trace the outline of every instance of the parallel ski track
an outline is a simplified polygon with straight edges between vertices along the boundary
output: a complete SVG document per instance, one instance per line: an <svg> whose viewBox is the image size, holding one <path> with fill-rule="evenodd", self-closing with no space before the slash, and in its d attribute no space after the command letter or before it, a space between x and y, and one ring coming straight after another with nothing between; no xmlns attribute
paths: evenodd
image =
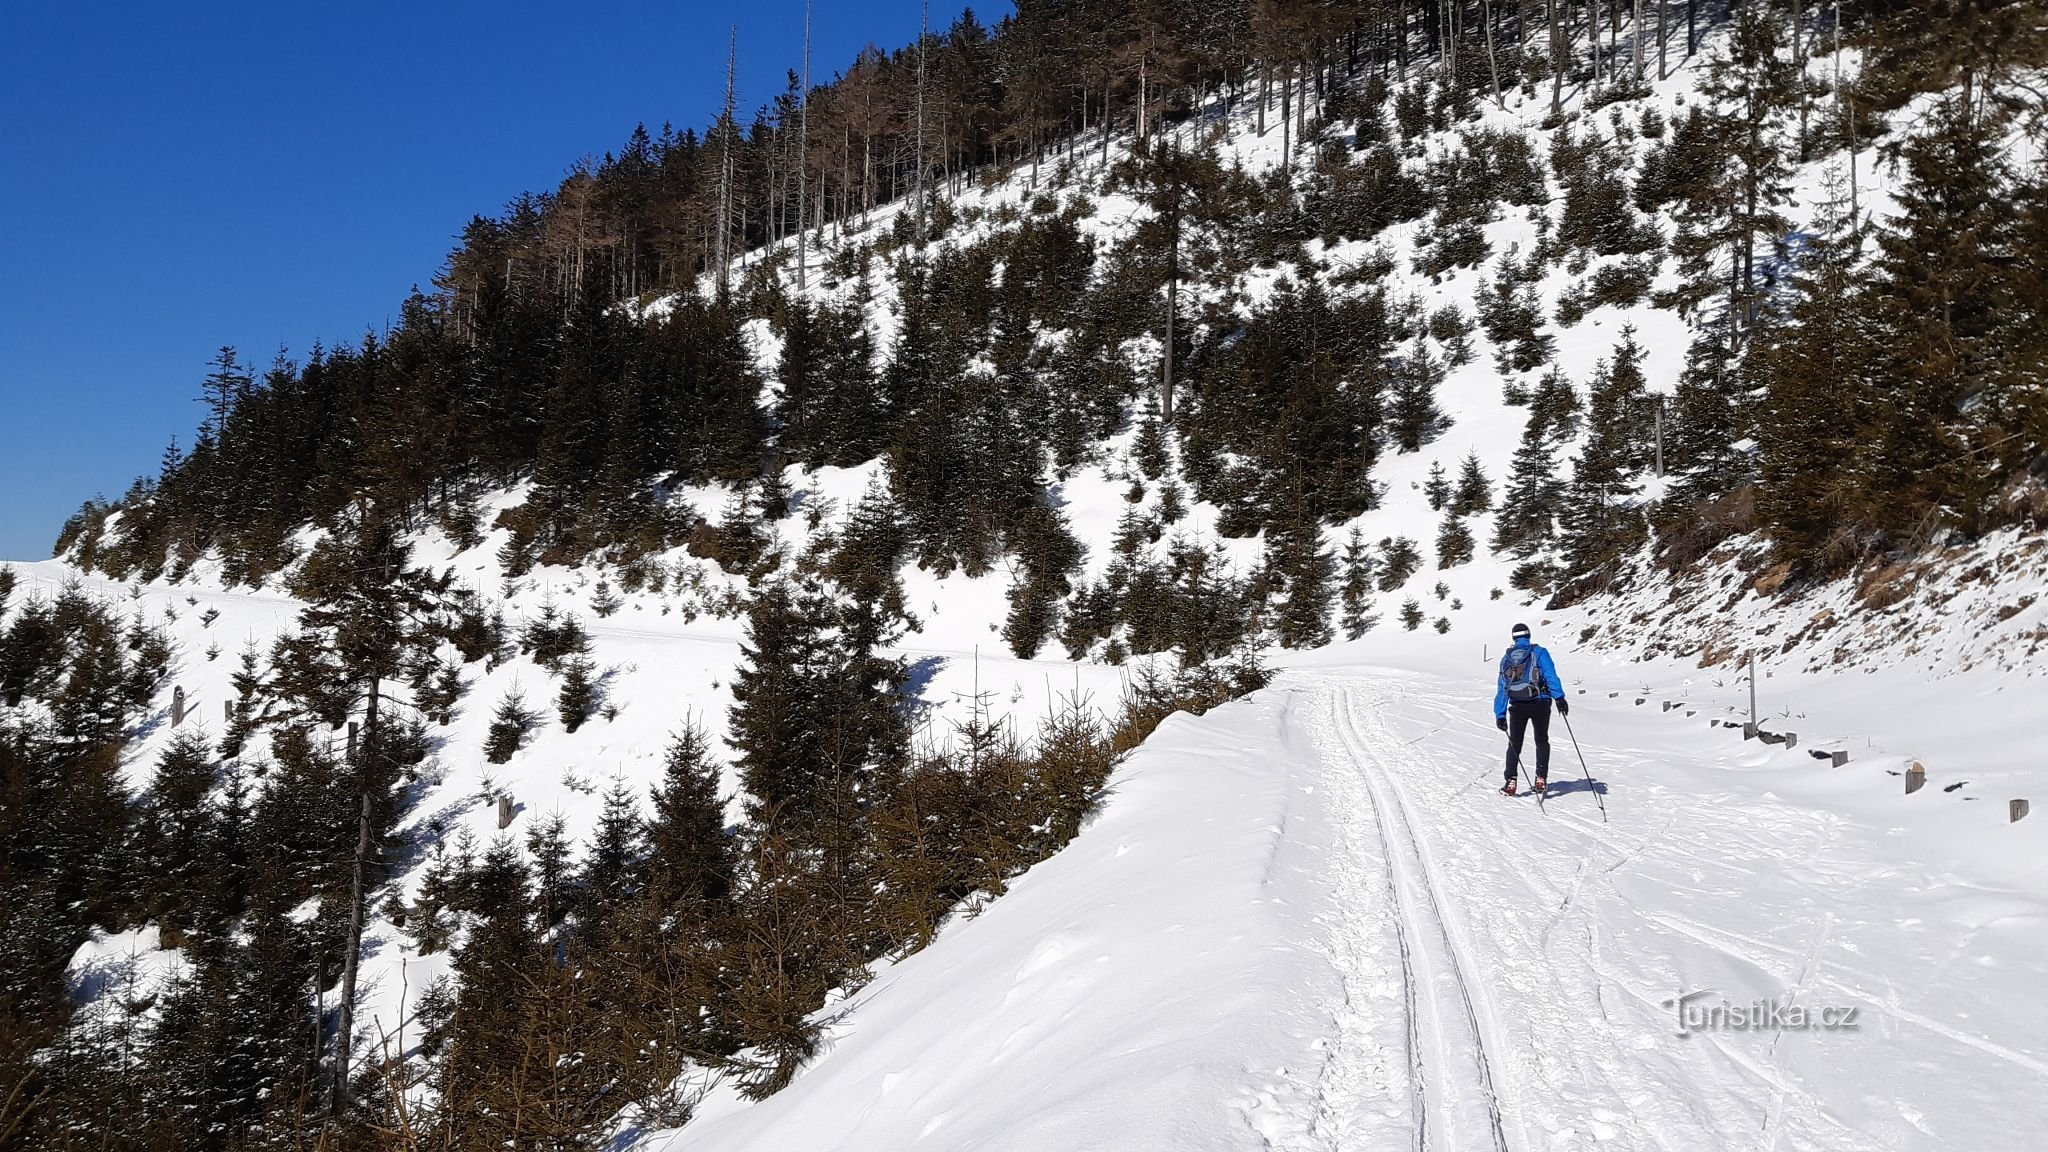
<svg viewBox="0 0 2048 1152"><path fill-rule="evenodd" d="M1416 1149L1420 1152L1467 1152L1476 1142L1453 1129L1452 1084L1445 1081L1455 1077L1484 1102L1491 1145L1495 1152L1509 1152L1486 1028L1467 973L1470 962L1443 910L1432 865L1419 839L1399 785L1369 738L1359 730L1351 688L1333 685L1336 731L1365 785L1385 860L1402 969ZM1449 1049L1460 1042L1444 1035L1460 1019L1470 1047L1469 1070L1461 1075L1456 1070L1463 1062ZM1431 1076L1432 1065L1441 1078Z"/></svg>

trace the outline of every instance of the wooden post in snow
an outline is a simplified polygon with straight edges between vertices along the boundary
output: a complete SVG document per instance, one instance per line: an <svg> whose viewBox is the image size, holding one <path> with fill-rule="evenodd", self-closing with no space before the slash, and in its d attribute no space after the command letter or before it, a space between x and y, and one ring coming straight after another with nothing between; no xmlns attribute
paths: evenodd
<svg viewBox="0 0 2048 1152"><path fill-rule="evenodd" d="M1756 686L1754 660L1754 652L1752 651L1747 655L1750 704L1749 713L1749 728L1754 731L1757 721Z"/></svg>

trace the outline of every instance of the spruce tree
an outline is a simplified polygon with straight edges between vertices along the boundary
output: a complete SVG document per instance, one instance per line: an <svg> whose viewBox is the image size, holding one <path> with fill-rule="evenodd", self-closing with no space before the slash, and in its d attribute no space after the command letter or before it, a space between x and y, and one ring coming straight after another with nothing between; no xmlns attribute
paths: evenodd
<svg viewBox="0 0 2048 1152"><path fill-rule="evenodd" d="M741 647L742 665L732 685L734 701L730 716L730 739L747 793L749 818L762 825L790 823L799 826L816 817L821 807L821 778L828 769L823 734L818 729L825 689L821 681L829 662L822 598L783 580L764 586L749 606L746 638Z"/></svg>
<svg viewBox="0 0 2048 1152"><path fill-rule="evenodd" d="M1492 507L1491 488L1476 452L1472 452L1464 459L1455 490L1449 501L1449 508L1455 515L1468 516L1490 511Z"/></svg>
<svg viewBox="0 0 2048 1152"><path fill-rule="evenodd" d="M621 776L606 789L597 826L580 869L578 879L579 935L587 945L603 949L613 937L615 922L625 905L645 888L644 825L638 809L638 796Z"/></svg>
<svg viewBox="0 0 2048 1152"><path fill-rule="evenodd" d="M565 817L559 811L529 823L526 832L525 847L532 864L535 901L543 928L552 928L573 911L575 904L569 860L571 849Z"/></svg>
<svg viewBox="0 0 2048 1152"><path fill-rule="evenodd" d="M447 1032L449 1043L439 1065L439 1092L452 1145L499 1146L512 1142L521 1120L518 1110L503 1106L519 1090L528 1038L530 977L542 955L534 911L530 872L515 843L501 833L485 851L472 876L467 902L472 911L467 935L453 962L460 989Z"/></svg>
<svg viewBox="0 0 2048 1152"><path fill-rule="evenodd" d="M1421 565L1422 558L1415 541L1404 537L1384 538L1380 541L1379 587L1382 592L1391 592L1400 589Z"/></svg>
<svg viewBox="0 0 2048 1152"><path fill-rule="evenodd" d="M1589 411L1590 434L1577 461L1565 511L1567 560L1574 573L1587 573L1611 560L1640 535L1641 523L1633 504L1641 489L1637 479L1650 464L1652 434L1649 403L1640 366L1641 350L1634 340L1632 329L1626 329L1611 362L1601 365L1592 384Z"/></svg>
<svg viewBox="0 0 2048 1152"><path fill-rule="evenodd" d="M1360 530L1354 526L1347 537L1342 559L1342 580L1340 597L1342 609L1341 626L1346 639L1357 640L1376 623L1377 618L1371 615L1375 562Z"/></svg>
<svg viewBox="0 0 2048 1152"><path fill-rule="evenodd" d="M1417 339L1413 352L1398 359L1390 421L1393 436L1402 452L1416 452L1448 427L1448 421L1436 405L1435 391L1444 378L1444 369L1421 339Z"/></svg>
<svg viewBox="0 0 2048 1152"><path fill-rule="evenodd" d="M1440 461L1433 461L1423 490L1430 509L1434 511L1442 511L1451 498L1451 491L1448 479Z"/></svg>
<svg viewBox="0 0 2048 1152"><path fill-rule="evenodd" d="M558 696L558 713L565 731L572 733L578 730L594 711L597 705L599 690L593 678L596 666L588 658L579 656L567 660L563 666L563 679Z"/></svg>
<svg viewBox="0 0 2048 1152"><path fill-rule="evenodd" d="M1950 508L1966 534L1982 532L1998 460L2019 455L2008 441L2007 422L2021 422L2017 400L2032 379L2024 353L2041 342L2026 309L2012 296L2015 280L2009 269L2026 264L2017 243L2020 214L2012 211L2013 183L1999 144L2005 133L2004 117L1979 114L1963 93L1940 99L1924 128L1906 141L1902 151L1907 176L1899 190L1894 226L1879 233L1878 269L1887 358L1876 466L1864 480L1892 498L1868 509L1882 527L1910 532L1934 505Z"/></svg>
<svg viewBox="0 0 2048 1152"><path fill-rule="evenodd" d="M1777 242L1791 226L1779 210L1790 196L1791 172L1781 128L1795 105L1804 63L1787 58L1784 18L1774 6L1749 4L1736 8L1731 33L1711 59L1699 93L1710 110L1702 127L1704 162L1681 192L1676 214L1681 224L1673 245L1684 284L1674 300L1683 312L1718 302L1723 328L1731 342L1751 325L1763 301L1756 268L1759 247Z"/></svg>
<svg viewBox="0 0 2048 1152"><path fill-rule="evenodd" d="M1273 560L1285 581L1285 595L1275 614L1274 630L1283 647L1306 648L1327 644L1331 637L1330 622L1331 583L1337 566L1325 546L1320 525L1311 519L1282 533L1275 543Z"/></svg>
<svg viewBox="0 0 2048 1152"><path fill-rule="evenodd" d="M666 752L662 779L651 792L652 816L647 825L647 864L651 888L665 907L685 907L707 911L726 901L733 883L734 853L727 833L718 766L711 758L708 742L701 726L692 721L677 733Z"/></svg>
<svg viewBox="0 0 2048 1152"><path fill-rule="evenodd" d="M1473 554L1474 544L1472 535L1464 520L1453 511L1446 511L1436 542L1439 570L1454 567L1470 562Z"/></svg>
<svg viewBox="0 0 2048 1152"><path fill-rule="evenodd" d="M523 695L515 685L503 695L494 713L484 746L487 761L496 764L507 763L524 745L537 717L525 707Z"/></svg>
<svg viewBox="0 0 2048 1152"><path fill-rule="evenodd" d="M193 921L210 873L217 862L212 858L214 818L209 799L216 785L217 771L207 739L189 730L175 735L159 756L147 792L139 829L142 849L148 860L150 914L157 920L168 947L193 947L183 939L186 931L197 927L204 934L220 934L210 945L224 945L225 922L197 926Z"/></svg>
<svg viewBox="0 0 2048 1152"><path fill-rule="evenodd" d="M1525 560L1552 547L1556 539L1558 515L1564 504L1563 489L1556 473L1548 419L1542 409L1533 405L1519 444L1513 456L1501 506L1496 518L1492 548Z"/></svg>

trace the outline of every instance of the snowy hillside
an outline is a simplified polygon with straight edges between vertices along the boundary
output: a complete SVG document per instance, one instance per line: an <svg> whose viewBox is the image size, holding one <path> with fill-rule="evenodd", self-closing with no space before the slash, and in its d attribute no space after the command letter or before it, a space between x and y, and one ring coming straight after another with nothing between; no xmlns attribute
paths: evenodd
<svg viewBox="0 0 2048 1152"><path fill-rule="evenodd" d="M1190 409L1262 316L1309 291L1404 333L1381 371L1425 377L1413 449L1379 423L1357 509L1332 502L1247 524L1228 486L1260 471L1240 445L1196 447L1162 431L1159 339L1121 336L1089 370L1139 381L1079 458L1049 467L1038 509L1079 547L1037 632L1017 627L1044 567L1016 522L969 529L1003 541L986 566L887 552L908 626L876 650L903 669L899 710L919 756L940 764L994 716L1025 743L1070 708L1113 717L1133 681L1193 650L1181 618L1215 609L1230 640L1189 663L1254 648L1279 676L1251 697L1168 720L1115 770L1073 842L1024 871L971 888L921 949L881 930L802 1021L818 1041L788 1082L748 1076L773 1061L706 1025L723 1052L682 1046L668 1113L612 1098L573 1122L621 1149L1116 1149L2015 1148L2047 1121L2048 817L2017 818L2014 801L2048 802L2040 745L2048 542L2016 526L1831 579L1797 579L1754 521L1673 562L1663 513L1682 481L1662 460L1705 449L1663 441L1701 325L1657 300L1685 287L1678 260L1621 251L1536 260L1575 212L1556 149L1617 147L1636 178L1653 143L1697 106L1719 28L1665 79L1563 95L1528 84L1400 147L1413 176L1489 137L1523 142L1542 197L1505 203L1472 230L1486 258L1442 260L1456 229L1419 214L1359 240L1308 239L1295 260L1243 255L1225 224L1189 225L1206 271L1174 285L1193 330L1182 385ZM451 862L495 842L537 858L550 835L583 868L619 807L643 804L686 726L708 737L726 825L766 860L777 845L741 770L734 681L762 646L747 613L765 587L826 578L865 507L906 498L901 459L823 465L774 443L765 477L631 479L654 528L553 546L534 520L591 513L544 504L554 477L492 484L466 508L405 514L412 565L449 578L501 632L571 618L587 633L590 698L574 724L555 718L564 669L502 636L486 659L447 664L460 690L406 776L387 879L366 903L357 1051L385 1061L379 1108L440 1106L444 1082L410 1070L488 916L475 909L442 939L420 930ZM1099 264L1081 298L1110 307L1110 257L1158 216L1128 173L1144 154L1130 133L1079 134L1044 160L961 183L930 246L903 241L920 206L898 198L799 252L794 237L748 252L733 271L761 312L736 325L764 412L791 413L791 317L807 307L854 318L883 375L912 359L909 276L1047 221L1068 221ZM302 525L269 553L291 563L255 575L222 544L118 579L106 570L159 494L99 509L57 560L15 564L0 626L72 589L169 641L173 661L118 761L134 794L192 732L218 742L252 692L244 681L309 607L289 591L330 531ZM1275 186L1328 153L1340 169L1376 130L1335 117L1304 144L1244 91L1154 130L1248 187ZM1518 620L1555 654L1574 708L1557 728L1548 799L1500 797L1493 667ZM93 934L64 969L71 995L109 1030L120 1003L151 1020L197 964L153 921ZM1546 514L1542 540L1512 538L1526 498L1590 483L1572 472L1624 424L1659 439L1626 445L1610 513L1631 551L1574 578ZM1862 221L1886 222L1901 178L1868 141L1788 171L1790 234L1820 236L1852 164ZM1854 1028L1683 1028L1678 997L1855 1012ZM1523 300L1554 338L1531 364L1480 316ZM227 755L220 775L261 791L283 724ZM1164 626L1117 599L1155 570L1185 594ZM1009 334L1036 371L1081 340L1079 323ZM591 311L638 322L699 307L689 294L644 293ZM964 359L963 383L996 394L1029 375L987 348ZM1603 415L1600 394L1624 362L1640 372L1649 407ZM336 918L338 860L291 917L308 932ZM502 763L485 757L509 700L536 713ZM537 939L550 957L575 933L542 903ZM314 743L353 756L353 723L315 725ZM1814 80L1859 62L1853 52L1807 59ZM1682 231L1662 204L1640 214L1646 231ZM1623 302L1601 302L1597 288L1642 274ZM1449 493L1470 470L1482 500ZM693 1027L710 1009L662 1007ZM1531 471L1532 440L1558 467Z"/></svg>

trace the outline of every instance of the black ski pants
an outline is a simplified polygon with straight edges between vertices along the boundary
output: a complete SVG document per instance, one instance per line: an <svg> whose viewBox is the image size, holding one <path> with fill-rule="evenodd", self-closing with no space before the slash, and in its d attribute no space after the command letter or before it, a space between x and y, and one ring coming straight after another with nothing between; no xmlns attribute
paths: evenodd
<svg viewBox="0 0 2048 1152"><path fill-rule="evenodd" d="M1536 776L1547 778L1550 755L1550 746L1548 735L1553 703L1549 697L1528 701L1510 701L1509 706L1509 743L1506 755L1505 777L1512 782L1518 777L1518 763L1523 747L1525 729L1534 727Z"/></svg>

